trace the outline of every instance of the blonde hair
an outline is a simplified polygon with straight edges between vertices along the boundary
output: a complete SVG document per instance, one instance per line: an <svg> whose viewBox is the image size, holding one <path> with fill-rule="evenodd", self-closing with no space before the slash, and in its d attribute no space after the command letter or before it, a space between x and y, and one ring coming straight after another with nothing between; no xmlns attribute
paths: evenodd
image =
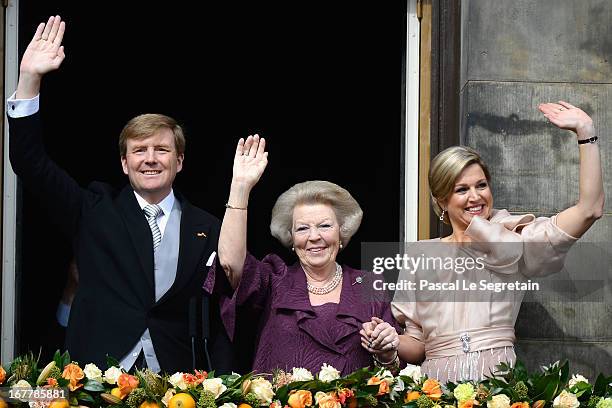
<svg viewBox="0 0 612 408"><path fill-rule="evenodd" d="M347 190L331 182L315 180L296 184L279 196L272 210L272 218L270 226L271 234L281 242L285 247L290 248L293 243L292 231L293 223L293 210L297 205L308 204L325 204L331 206L334 211L340 227L340 240L345 247L359 228L362 219L363 213L358 203Z"/></svg>
<svg viewBox="0 0 612 408"><path fill-rule="evenodd" d="M464 146L453 146L442 151L432 160L428 177L429 185L431 193L432 205L435 213L440 216L443 210L440 203L450 197L454 189L456 181L464 169L470 165L477 164L482 168L488 182L490 182L491 177L487 166L477 152L471 148ZM449 215L445 213L443 223L450 224Z"/></svg>
<svg viewBox="0 0 612 408"><path fill-rule="evenodd" d="M125 156L127 152L127 140L132 139L140 140L151 136L162 129L168 129L172 131L174 135L175 148L178 156L184 154L186 141L182 127L172 118L168 116L160 114L143 114L133 118L125 125L119 137L119 149L121 157Z"/></svg>

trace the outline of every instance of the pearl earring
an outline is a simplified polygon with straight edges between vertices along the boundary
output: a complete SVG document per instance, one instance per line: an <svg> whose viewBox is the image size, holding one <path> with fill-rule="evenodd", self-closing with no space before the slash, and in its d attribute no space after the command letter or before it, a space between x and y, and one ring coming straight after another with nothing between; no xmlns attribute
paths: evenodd
<svg viewBox="0 0 612 408"><path fill-rule="evenodd" d="M445 211L444 208L439 218L439 220L443 222L444 220Z"/></svg>
<svg viewBox="0 0 612 408"><path fill-rule="evenodd" d="M340 241L339 248L342 249L343 249L343 246L341 242Z"/></svg>
<svg viewBox="0 0 612 408"><path fill-rule="evenodd" d="M295 249L292 245L291 250L294 251L295 251Z"/></svg>

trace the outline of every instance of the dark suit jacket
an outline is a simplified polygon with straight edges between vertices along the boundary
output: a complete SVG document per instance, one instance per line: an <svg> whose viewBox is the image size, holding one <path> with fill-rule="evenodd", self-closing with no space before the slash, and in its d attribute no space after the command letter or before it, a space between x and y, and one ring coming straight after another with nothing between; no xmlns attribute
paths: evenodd
<svg viewBox="0 0 612 408"><path fill-rule="evenodd" d="M186 371L192 369L191 333L196 331L201 338L200 313L194 318L198 327L190 326L190 305L195 303L197 312L201 310L202 284L208 272L207 261L217 246L220 227L219 219L192 205L176 192L176 196L182 205L179 259L175 283L159 301L155 302L153 245L151 231L130 185L117 192L105 183L94 182L86 190L50 159L44 150L40 114L17 119L9 118L10 132L10 162L25 187L47 203L51 216L68 236L75 240L75 250L79 275L79 287L73 303L66 340L66 345L73 359L83 365L92 361L101 367L106 367L106 354L119 359L131 350L145 330L149 329L160 366L165 372ZM218 302L211 297L209 322L211 326L210 348L213 366L218 372L229 371L232 357L229 341L219 319ZM197 366L207 369L202 358ZM227 283L224 276L219 276L223 284ZM197 349L197 356L202 356L201 349Z"/></svg>

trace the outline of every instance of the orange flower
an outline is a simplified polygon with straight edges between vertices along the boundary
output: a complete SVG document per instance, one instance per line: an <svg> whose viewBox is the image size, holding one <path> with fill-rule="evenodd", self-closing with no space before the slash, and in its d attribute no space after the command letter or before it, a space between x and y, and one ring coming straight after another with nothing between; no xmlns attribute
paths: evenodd
<svg viewBox="0 0 612 408"><path fill-rule="evenodd" d="M5 381L6 377L6 372L2 366L0 366L0 384L1 384Z"/></svg>
<svg viewBox="0 0 612 408"><path fill-rule="evenodd" d="M203 371L195 370L195 375L198 379L198 384L202 382L206 379L208 378L208 373L205 371Z"/></svg>
<svg viewBox="0 0 612 408"><path fill-rule="evenodd" d="M117 381L117 385L119 389L122 396L126 396L136 388L138 387L139 381L137 377L124 373L118 377Z"/></svg>
<svg viewBox="0 0 612 408"><path fill-rule="evenodd" d="M62 374L62 378L69 380L68 387L70 391L74 391L79 388L83 386L83 384L78 384L80 380L82 380L85 376L83 371L75 362L70 364L66 365Z"/></svg>
<svg viewBox="0 0 612 408"><path fill-rule="evenodd" d="M516 402L511 405L511 408L530 408L528 402Z"/></svg>
<svg viewBox="0 0 612 408"><path fill-rule="evenodd" d="M380 396L389 393L390 390L388 382L383 380L379 385L379 391L376 396Z"/></svg>
<svg viewBox="0 0 612 408"><path fill-rule="evenodd" d="M336 397L334 393L329 393L319 398L318 403L319 408L341 408L341 404L340 402Z"/></svg>
<svg viewBox="0 0 612 408"><path fill-rule="evenodd" d="M423 393L427 395L430 399L434 400L438 400L442 395L441 387L438 381L434 379L427 379L423 384L422 389Z"/></svg>
<svg viewBox="0 0 612 408"><path fill-rule="evenodd" d="M53 387L57 387L58 385L58 383L56 379L52 377L48 377L50 378L47 378L47 385Z"/></svg>
<svg viewBox="0 0 612 408"><path fill-rule="evenodd" d="M379 391L377 394L377 396L383 395L389 392L389 386L388 382L375 376L373 376L368 380L367 385L379 385Z"/></svg>
<svg viewBox="0 0 612 408"><path fill-rule="evenodd" d="M312 406L313 401L312 399L312 395L310 391L302 390L298 390L293 393L289 396L288 403L291 408L304 408L307 406Z"/></svg>
<svg viewBox="0 0 612 408"><path fill-rule="evenodd" d="M367 385L376 385L380 384L382 380L375 376L373 376L368 380Z"/></svg>
<svg viewBox="0 0 612 408"><path fill-rule="evenodd" d="M472 408L475 406L473 405L478 405L476 401L472 399L468 399L460 404L458 408Z"/></svg>
<svg viewBox="0 0 612 408"><path fill-rule="evenodd" d="M416 400L420 397L421 394L417 391L412 391L406 394L405 401L407 403L411 401Z"/></svg>
<svg viewBox="0 0 612 408"><path fill-rule="evenodd" d="M539 400L535 402L534 402L532 406L532 408L544 408L545 402L544 400Z"/></svg>
<svg viewBox="0 0 612 408"><path fill-rule="evenodd" d="M340 402L344 405L345 404L347 399L349 399L354 396L354 392L351 389L345 388L338 390L338 398Z"/></svg>

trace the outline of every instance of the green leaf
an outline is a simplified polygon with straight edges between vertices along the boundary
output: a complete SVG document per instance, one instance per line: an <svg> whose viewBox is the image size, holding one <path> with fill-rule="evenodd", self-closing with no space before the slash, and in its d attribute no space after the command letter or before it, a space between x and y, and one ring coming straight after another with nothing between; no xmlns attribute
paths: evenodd
<svg viewBox="0 0 612 408"><path fill-rule="evenodd" d="M105 391L105 386L104 388L103 384L98 381L90 379L85 383L84 388L85 390L95 392L101 392Z"/></svg>
<svg viewBox="0 0 612 408"><path fill-rule="evenodd" d="M287 386L286 385L281 387L276 391L276 393L275 398L279 399L283 405L283 406L287 403L289 394L289 390Z"/></svg>
<svg viewBox="0 0 612 408"><path fill-rule="evenodd" d="M559 384L559 379L557 378L551 378L547 375L548 382L547 382L543 392L542 393L536 400L538 399L542 399L548 402L552 401L553 399L556 395Z"/></svg>
<svg viewBox="0 0 612 408"><path fill-rule="evenodd" d="M58 368L63 369L62 361L62 356L60 351L59 349L54 353L53 360Z"/></svg>
<svg viewBox="0 0 612 408"><path fill-rule="evenodd" d="M569 362L566 360L562 365L560 368L560 383L563 384L567 384L567 383L569 379Z"/></svg>
<svg viewBox="0 0 612 408"><path fill-rule="evenodd" d="M58 380L57 378L58 386L63 388L68 386L69 382L70 384L69 380L68 380L64 378L59 378Z"/></svg>
<svg viewBox="0 0 612 408"><path fill-rule="evenodd" d="M95 402L94 398L88 394L82 391L76 394L76 396L77 400L85 402L89 402L91 403Z"/></svg>
<svg viewBox="0 0 612 408"><path fill-rule="evenodd" d="M597 378L596 379L595 384L593 389L593 393L597 395L604 395L609 381L608 380L603 374L599 374Z"/></svg>
<svg viewBox="0 0 612 408"><path fill-rule="evenodd" d="M120 365L119 361L113 357L107 354L106 356L107 368L113 367L114 366L119 367Z"/></svg>
<svg viewBox="0 0 612 408"><path fill-rule="evenodd" d="M59 366L61 370L63 370L65 366L71 363L72 361L70 355L68 351L65 351L61 357L60 360L60 364Z"/></svg>

